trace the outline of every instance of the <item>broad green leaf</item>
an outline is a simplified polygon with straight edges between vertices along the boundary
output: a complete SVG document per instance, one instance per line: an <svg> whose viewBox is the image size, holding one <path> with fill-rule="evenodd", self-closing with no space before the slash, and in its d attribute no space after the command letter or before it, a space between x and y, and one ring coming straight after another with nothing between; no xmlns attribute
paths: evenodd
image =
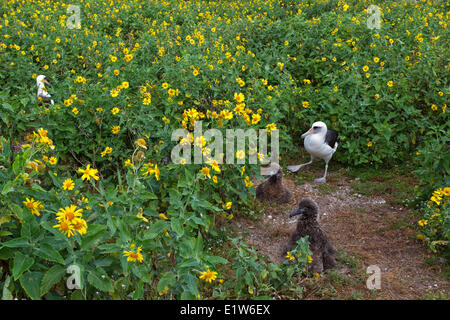
<svg viewBox="0 0 450 320"><path fill-rule="evenodd" d="M143 286L144 284L142 280L140 281L139 281L135 287L135 290L133 296L133 300L137 300L142 299L144 294L144 290Z"/></svg>
<svg viewBox="0 0 450 320"><path fill-rule="evenodd" d="M56 265L55 265L46 272L43 277L41 282L40 289L40 295L42 296L46 294L54 285L58 283L66 272L66 268L62 266Z"/></svg>
<svg viewBox="0 0 450 320"><path fill-rule="evenodd" d="M15 250L11 248L6 247L2 247L0 250L0 260L7 260L13 257Z"/></svg>
<svg viewBox="0 0 450 320"><path fill-rule="evenodd" d="M2 244L4 247L15 248L21 247L25 247L29 246L29 243L27 239L22 237L18 238L16 238L3 243Z"/></svg>
<svg viewBox="0 0 450 320"><path fill-rule="evenodd" d="M22 287L30 298L34 300L39 300L41 296L40 293L40 284L43 277L43 274L40 272L31 272L27 271L20 279L20 283Z"/></svg>
<svg viewBox="0 0 450 320"><path fill-rule="evenodd" d="M15 280L19 279L22 274L26 271L33 265L35 260L34 259L23 254L19 251L15 253L14 262L14 263L12 271L13 276L14 280Z"/></svg>
<svg viewBox="0 0 450 320"><path fill-rule="evenodd" d="M88 228L87 233L83 236L81 246L81 250L87 250L91 249L97 245L97 244L101 239L104 235L107 228L106 226L102 225L89 225Z"/></svg>
<svg viewBox="0 0 450 320"><path fill-rule="evenodd" d="M34 250L33 252L35 255L47 260L59 263L60 264L65 264L65 262L63 258L57 250L49 244L45 243L42 243L40 247L40 248Z"/></svg>
<svg viewBox="0 0 450 320"><path fill-rule="evenodd" d="M90 284L99 290L106 292L113 292L114 290L113 284L109 278L105 276L104 280L100 277L102 276L92 271L88 275L87 279Z"/></svg>
<svg viewBox="0 0 450 320"><path fill-rule="evenodd" d="M144 239L152 239L157 237L167 226L166 222L161 220L154 223L150 226L149 230L145 231L144 235Z"/></svg>
<svg viewBox="0 0 450 320"><path fill-rule="evenodd" d="M173 231L179 236L183 236L184 232L183 224L180 220L180 219L175 218L171 220L171 226Z"/></svg>
<svg viewBox="0 0 450 320"><path fill-rule="evenodd" d="M175 285L176 281L176 278L174 273L170 271L164 274L159 281L157 287L158 292L163 292L167 286L169 288L174 285Z"/></svg>

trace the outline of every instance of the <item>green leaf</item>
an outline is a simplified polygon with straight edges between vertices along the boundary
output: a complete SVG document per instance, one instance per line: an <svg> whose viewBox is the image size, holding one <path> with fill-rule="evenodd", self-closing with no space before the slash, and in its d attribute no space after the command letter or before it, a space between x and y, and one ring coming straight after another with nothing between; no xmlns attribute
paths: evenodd
<svg viewBox="0 0 450 320"><path fill-rule="evenodd" d="M70 300L84 300L84 298L81 290L75 290L72 294L71 293Z"/></svg>
<svg viewBox="0 0 450 320"><path fill-rule="evenodd" d="M65 264L65 262L63 258L60 254L54 247L49 244L45 243L42 243L40 247L41 248L36 249L33 253L37 256L50 261L56 262L60 264Z"/></svg>
<svg viewBox="0 0 450 320"><path fill-rule="evenodd" d="M142 299L144 294L143 281L141 281L143 280L139 281L134 292L133 296L133 300L135 300Z"/></svg>
<svg viewBox="0 0 450 320"><path fill-rule="evenodd" d="M10 192L13 191L14 181L8 181L3 187L1 194L4 195L5 195Z"/></svg>
<svg viewBox="0 0 450 320"><path fill-rule="evenodd" d="M5 247L14 248L22 247L26 247L29 246L29 243L27 239L22 237L18 238L16 238L3 243L2 245Z"/></svg>
<svg viewBox="0 0 450 320"><path fill-rule="evenodd" d="M12 271L13 277L15 281L20 278L21 275L26 271L33 265L35 260L34 259L27 256L26 256L19 251L15 253L14 262L14 263Z"/></svg>
<svg viewBox="0 0 450 320"><path fill-rule="evenodd" d="M40 291L40 295L42 296L46 294L54 285L58 283L66 272L66 268L62 266L56 265L55 265L46 272L43 277L41 282Z"/></svg>
<svg viewBox="0 0 450 320"><path fill-rule="evenodd" d="M183 224L180 219L177 219L175 218L171 220L171 225L172 229L179 237L183 236L184 232Z"/></svg>
<svg viewBox="0 0 450 320"><path fill-rule="evenodd" d="M34 300L39 300L41 296L40 293L40 284L43 277L43 274L40 272L26 272L20 279L20 283L22 287L30 298Z"/></svg>
<svg viewBox="0 0 450 320"><path fill-rule="evenodd" d="M11 218L11 216L7 215L0 217L0 226L5 223L10 222Z"/></svg>
<svg viewBox="0 0 450 320"><path fill-rule="evenodd" d="M88 276L87 279L90 284L99 290L106 292L113 292L114 288L112 283L106 275L104 279L103 279L95 272L91 271Z"/></svg>
<svg viewBox="0 0 450 320"><path fill-rule="evenodd" d="M228 262L228 260L222 257L218 256L212 256L208 255L205 259L208 263L212 265L221 264L227 264Z"/></svg>
<svg viewBox="0 0 450 320"><path fill-rule="evenodd" d="M2 295L2 300L12 300L13 298L13 297L9 289L8 288L11 279L8 275L4 283Z"/></svg>
<svg viewBox="0 0 450 320"><path fill-rule="evenodd" d="M101 239L104 235L107 228L106 226L102 225L89 225L88 228L86 235L83 236L81 246L81 250L87 250L91 249L97 245L97 244Z"/></svg>
<svg viewBox="0 0 450 320"><path fill-rule="evenodd" d="M176 278L174 273L170 271L168 272L166 272L159 281L157 287L158 292L162 292L164 291L166 286L169 288L174 285L175 285L176 281Z"/></svg>
<svg viewBox="0 0 450 320"><path fill-rule="evenodd" d="M0 260L8 260L8 259L12 258L15 250L6 247L2 247L0 250Z"/></svg>
<svg viewBox="0 0 450 320"><path fill-rule="evenodd" d="M167 227L167 225L165 221L164 221L161 220L154 223L150 226L149 230L145 231L144 238L145 240L150 239L156 238L159 234L161 232Z"/></svg>

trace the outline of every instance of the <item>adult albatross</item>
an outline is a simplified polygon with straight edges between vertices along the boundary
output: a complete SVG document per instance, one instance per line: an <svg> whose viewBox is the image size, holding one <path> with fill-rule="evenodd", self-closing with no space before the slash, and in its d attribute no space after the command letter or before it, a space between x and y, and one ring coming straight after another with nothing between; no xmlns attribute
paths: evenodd
<svg viewBox="0 0 450 320"><path fill-rule="evenodd" d="M338 146L338 135L337 131L328 128L324 122L319 121L314 123L310 129L301 136L301 138L305 138L304 144L306 151L310 154L311 158L310 162L299 165L287 166L288 171L294 172L298 171L302 166L308 165L312 163L314 159L323 159L325 162L325 172L322 178L315 179L315 182L322 183L326 183L326 178L329 160L331 159Z"/></svg>
<svg viewBox="0 0 450 320"><path fill-rule="evenodd" d="M37 99L42 101L43 102L47 102L49 101L53 106L54 102L51 98L51 95L46 91L45 84L49 84L47 80L45 75L38 75L36 79L36 83L38 88L37 95Z"/></svg>

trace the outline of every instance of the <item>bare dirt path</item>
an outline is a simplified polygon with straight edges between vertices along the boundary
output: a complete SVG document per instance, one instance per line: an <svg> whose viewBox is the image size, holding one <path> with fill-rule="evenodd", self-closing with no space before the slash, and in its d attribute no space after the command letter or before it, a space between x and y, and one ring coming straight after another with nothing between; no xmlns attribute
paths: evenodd
<svg viewBox="0 0 450 320"><path fill-rule="evenodd" d="M300 198L308 197L317 202L320 209L319 221L338 251L338 270L309 283L304 298L309 299L402 299L442 298L442 292L448 297L450 286L449 281L442 276L444 264L415 238L416 229L414 220L406 207L391 201L389 192L378 196L367 196L356 193L352 185L356 179L335 173L330 176L327 186L315 184L312 179L304 179L298 184L291 178L285 178L284 183L292 191L294 196L291 203L272 207L265 205L263 215L257 221L238 217L235 222L247 242L255 247L258 252L266 255L274 262L282 262L281 249L287 240L296 223L295 219L289 219L289 214L296 206ZM381 289L374 292L367 289L366 282L368 276L365 271L369 265L378 265L381 270Z"/></svg>

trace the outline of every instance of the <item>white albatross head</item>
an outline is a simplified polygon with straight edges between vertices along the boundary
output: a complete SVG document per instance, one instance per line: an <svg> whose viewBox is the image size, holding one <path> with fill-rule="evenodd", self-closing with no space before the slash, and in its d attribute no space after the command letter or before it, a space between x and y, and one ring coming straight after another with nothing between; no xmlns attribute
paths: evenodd
<svg viewBox="0 0 450 320"><path fill-rule="evenodd" d="M47 80L46 81L46 76L44 75L38 75L36 79L36 83L38 88L41 88L45 86L45 84L49 84Z"/></svg>
<svg viewBox="0 0 450 320"><path fill-rule="evenodd" d="M309 135L313 134L317 134L325 136L327 131L327 127L325 123L321 121L317 121L319 122L314 122L312 126L308 131L303 134L302 134L301 138L304 138Z"/></svg>

